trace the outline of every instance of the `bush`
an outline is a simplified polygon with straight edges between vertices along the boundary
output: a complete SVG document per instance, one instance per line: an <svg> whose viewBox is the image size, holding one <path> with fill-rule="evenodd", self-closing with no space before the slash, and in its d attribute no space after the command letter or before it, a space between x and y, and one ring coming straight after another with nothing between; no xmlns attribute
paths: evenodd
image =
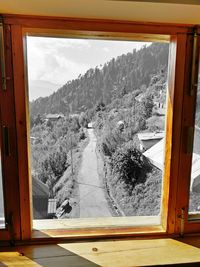
<svg viewBox="0 0 200 267"><path fill-rule="evenodd" d="M113 173L117 178L119 180L123 181L127 186L128 184L131 190L136 184L144 182L146 179L146 175L151 169L152 168L150 162L144 157L140 151L135 148L131 148L123 147L123 148L116 149L118 150L113 154L111 161L112 169Z"/></svg>
<svg viewBox="0 0 200 267"><path fill-rule="evenodd" d="M54 183L58 180L66 169L67 167L67 153L60 147L57 151L50 154L41 162L41 166L40 170L38 174L38 178L43 182L46 183L50 180L55 180ZM52 181L51 184L53 187Z"/></svg>
<svg viewBox="0 0 200 267"><path fill-rule="evenodd" d="M101 146L103 154L106 156L109 156L109 158L112 154L107 144L103 142L102 142Z"/></svg>
<svg viewBox="0 0 200 267"><path fill-rule="evenodd" d="M79 140L84 140L86 137L86 135L82 128L81 129L79 135Z"/></svg>

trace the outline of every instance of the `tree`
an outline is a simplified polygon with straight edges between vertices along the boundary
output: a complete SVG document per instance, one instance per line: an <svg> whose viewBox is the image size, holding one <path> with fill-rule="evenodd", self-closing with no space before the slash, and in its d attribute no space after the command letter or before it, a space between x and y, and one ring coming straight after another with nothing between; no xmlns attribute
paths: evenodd
<svg viewBox="0 0 200 267"><path fill-rule="evenodd" d="M143 98L142 103L144 110L144 115L146 119L152 116L152 113L154 105L153 101L153 97L149 94L150 95L147 95Z"/></svg>
<svg viewBox="0 0 200 267"><path fill-rule="evenodd" d="M129 187L131 190L136 183L144 182L146 178L146 175L151 169L152 168L150 163L142 154L139 150L135 148L124 147L116 150L112 157L112 166L113 174L117 176L119 180L122 180L131 187Z"/></svg>
<svg viewBox="0 0 200 267"><path fill-rule="evenodd" d="M101 99L96 105L95 110L97 112L106 110L105 109L105 105L103 101Z"/></svg>
<svg viewBox="0 0 200 267"><path fill-rule="evenodd" d="M36 125L44 123L43 122L40 114L38 114L34 121L35 126Z"/></svg>
<svg viewBox="0 0 200 267"><path fill-rule="evenodd" d="M79 122L80 126L87 128L88 124L88 120L86 114L87 113L82 112L79 117Z"/></svg>

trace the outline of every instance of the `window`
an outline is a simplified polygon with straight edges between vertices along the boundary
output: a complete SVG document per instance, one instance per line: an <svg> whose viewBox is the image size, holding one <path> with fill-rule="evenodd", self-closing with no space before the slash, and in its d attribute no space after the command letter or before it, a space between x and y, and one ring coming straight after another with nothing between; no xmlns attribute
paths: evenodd
<svg viewBox="0 0 200 267"><path fill-rule="evenodd" d="M89 217L90 224L99 225L119 224L152 224L154 220L158 225L161 208L162 173L164 164L164 147L168 57L169 47L168 43L148 42L139 42L119 40L103 40L39 37L27 36L27 45L29 84L29 91L30 129L33 214L33 227L37 229L41 227L59 227L59 223L55 219L62 219L62 229L64 223L74 228L79 220L87 225ZM43 219L54 219L48 222Z"/></svg>
<svg viewBox="0 0 200 267"><path fill-rule="evenodd" d="M100 236L146 234L176 234L184 232L181 226L187 219L187 212L189 185L189 179L187 175L190 171L190 165L191 154L187 154L183 149L186 119L191 115L186 110L195 106L194 97L188 96L187 89L190 82L190 67L192 59L193 43L192 26L161 25L147 24L91 20L54 19L27 17L4 16L4 25L9 29L6 33L6 41L13 45L10 49L11 54L6 56L6 66L13 71L13 87L12 100L14 101L15 117L11 124L16 126L16 134L14 128L15 150L18 154L13 157L18 160L18 167L13 179L21 185L16 191L18 202L9 204L12 210L16 210L14 225L19 238L24 240L39 236L42 232L46 236ZM37 142L43 143L45 131L45 126L42 139L37 134L37 129L33 130L28 112L28 88L30 97L32 91L30 81L28 86L26 77L30 74L30 57L26 58L26 53L32 50L26 48L26 36L30 41L33 36L43 37L66 38L80 40L86 40L97 39L99 44L105 39L114 44L114 39L122 43L128 41L158 42L169 43L169 51L167 93L168 97L164 99L164 94L160 93L161 103L158 103L157 112L166 99L165 135L159 156L164 152L165 163L159 168L163 171L162 196L159 222L154 220L148 226L132 214L127 220L122 217L122 223L117 224L114 217L108 227L105 227L105 218L101 221L104 225L94 222L93 227L90 219L85 223L79 218L76 226L69 220L64 221L51 219L49 226L42 225L39 232L32 231L32 214L35 219L34 208L37 198L32 200L32 189L38 187L38 183L35 184L35 177L31 182L31 175L39 175L35 172L37 160L33 159L31 168L31 154ZM44 203L46 212L49 203L49 214L54 217L55 209L54 192L39 182L42 196L46 196ZM55 122L47 122L52 129L55 123L59 125L55 128L60 130L66 119L59 114L60 118L55 117L57 110L53 112L48 110L45 116L54 113ZM128 115L121 118L116 117L118 130L123 133ZM191 224L186 222L185 232L197 231L200 226L198 222ZM68 155L71 175L75 171L72 163L75 151L69 148ZM103 123L110 117L102 110L106 107L102 103L99 107L100 116L99 121L103 118ZM138 101L134 99L131 104L132 111L139 108ZM144 153L153 165L152 153L148 150L140 154ZM44 119L36 114L33 123L37 120L41 127ZM126 92L119 100L119 106L117 113L123 105L123 99L127 96ZM154 129L158 122L158 115L154 121L149 122ZM7 201L9 193L5 182L5 200ZM105 153L109 153L108 146L102 145ZM71 139L75 137L74 133L68 139L69 144L73 143ZM54 229L55 221L62 226ZM34 102L30 102L30 115L33 114L31 109ZM68 109L74 110L74 105L79 106L76 102ZM136 118L134 114L130 123L134 123ZM41 109L49 107L49 105L40 105ZM92 71L88 71L87 76L92 75ZM124 115L126 107L124 105L122 115ZM43 162L43 166L47 165L48 169L50 165ZM38 99L35 103L39 103L43 99ZM186 105L189 97L190 105ZM40 159L42 164L42 157L35 156ZM63 201L57 207L62 207ZM152 75L152 82L156 82ZM61 163L61 159L54 161ZM184 193L184 200L180 197ZM93 97L88 94L88 99ZM126 90L126 84L122 89ZM66 206L71 205L67 201ZM9 213L6 207L6 215ZM48 57L49 63L52 58ZM102 131L99 136L103 137ZM51 136L49 142L53 141ZM162 82L158 85L162 87ZM109 97L102 99L105 101ZM154 94L157 98L160 96ZM119 155L115 158L119 159Z"/></svg>

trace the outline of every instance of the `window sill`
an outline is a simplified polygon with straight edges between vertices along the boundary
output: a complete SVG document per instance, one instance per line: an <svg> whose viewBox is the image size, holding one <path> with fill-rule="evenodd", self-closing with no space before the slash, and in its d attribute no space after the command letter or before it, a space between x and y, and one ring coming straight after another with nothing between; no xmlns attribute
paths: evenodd
<svg viewBox="0 0 200 267"><path fill-rule="evenodd" d="M199 266L200 260L200 237L186 237L188 238L174 239L170 238L130 240L114 240L90 242L79 242L49 245L20 246L16 247L5 247L0 249L0 263L1 263L7 266L15 265L26 266L30 265L31 266L39 264L41 266L66 266L66 261L69 266L114 266L118 267L125 266L145 266L170 265L183 264L187 266Z"/></svg>
<svg viewBox="0 0 200 267"><path fill-rule="evenodd" d="M92 218L88 218L66 219L57 219L37 220L33 220L33 227L35 230L50 229L75 229L103 227L114 227L112 226L121 227L146 226L155 225L160 225L160 216L133 216L129 217L112 217Z"/></svg>
<svg viewBox="0 0 200 267"><path fill-rule="evenodd" d="M117 217L113 218L109 217L101 218L89 218L67 219L35 220L33 222L33 231L32 238L57 237L78 237L82 238L87 237L94 237L117 236L121 236L145 234L162 234L166 232L163 229L160 224L160 216L137 216L135 217Z"/></svg>

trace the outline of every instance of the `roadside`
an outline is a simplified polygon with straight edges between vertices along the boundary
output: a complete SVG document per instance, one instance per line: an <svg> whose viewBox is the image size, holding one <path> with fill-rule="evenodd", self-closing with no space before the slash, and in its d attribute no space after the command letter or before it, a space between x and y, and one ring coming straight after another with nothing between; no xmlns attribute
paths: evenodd
<svg viewBox="0 0 200 267"><path fill-rule="evenodd" d="M68 154L68 162L70 166L67 169L59 180L54 187L57 196L57 200L59 208L57 210L57 215L61 218L79 218L80 213L79 202L79 187L77 183L77 178L82 160L83 151L88 144L89 143L89 139L87 131L87 129L85 129L85 131L86 139L82 140L76 148L72 150L72 155L70 151ZM64 206L63 205L67 207L63 213L61 213L61 206ZM71 154L73 158L73 172L72 174L71 161Z"/></svg>
<svg viewBox="0 0 200 267"><path fill-rule="evenodd" d="M118 205L115 199L112 194L107 181L108 177L109 170L108 169L108 164L106 161L105 157L101 151L101 150L97 144L96 149L96 153L98 161L98 172L102 185L102 186L104 189L105 196L106 198L110 209L113 217L125 216L124 212L121 209Z"/></svg>

